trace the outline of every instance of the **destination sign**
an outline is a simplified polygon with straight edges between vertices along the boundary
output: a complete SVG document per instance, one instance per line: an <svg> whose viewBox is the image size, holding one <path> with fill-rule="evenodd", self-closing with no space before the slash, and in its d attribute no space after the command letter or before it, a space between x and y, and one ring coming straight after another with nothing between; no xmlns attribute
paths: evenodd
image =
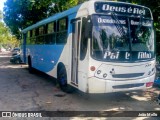
<svg viewBox="0 0 160 120"><path fill-rule="evenodd" d="M93 15L92 20L93 18L93 25L96 26L105 26L113 24L119 24L124 25L124 26L128 24L128 23L128 21L131 26L139 26L139 25L147 27L152 27L153 22L151 21L153 20L143 19L137 18L133 18L129 19L129 21L127 19L127 17L123 16L119 16L115 17L118 19L113 19L115 18L109 15Z"/></svg>
<svg viewBox="0 0 160 120"><path fill-rule="evenodd" d="M126 61L127 59L127 61L132 59L133 60L145 60L153 58L154 55L153 52L149 51L151 52L147 51L140 51L134 52L136 51L131 52L131 53L126 51L122 51L116 52L106 51L103 57L103 59L115 61L113 60L117 61L118 60Z"/></svg>
<svg viewBox="0 0 160 120"><path fill-rule="evenodd" d="M97 13L112 12L120 14L129 14L146 16L151 18L150 12L149 9L145 8L146 7L142 7L135 5L128 4L122 3L110 2L106 3L108 2L96 2L95 5L95 10Z"/></svg>

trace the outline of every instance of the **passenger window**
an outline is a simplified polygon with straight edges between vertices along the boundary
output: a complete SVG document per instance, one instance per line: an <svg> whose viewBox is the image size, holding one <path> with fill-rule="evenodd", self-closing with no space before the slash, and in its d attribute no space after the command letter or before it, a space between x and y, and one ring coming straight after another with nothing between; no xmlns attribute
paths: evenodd
<svg viewBox="0 0 160 120"><path fill-rule="evenodd" d="M47 34L49 34L54 32L54 22L50 23L47 25Z"/></svg>
<svg viewBox="0 0 160 120"><path fill-rule="evenodd" d="M59 23L58 31L62 31L67 30L67 18L65 18L60 20L59 20L58 24Z"/></svg>
<svg viewBox="0 0 160 120"><path fill-rule="evenodd" d="M43 35L45 32L44 26L40 26L42 27L39 27L39 35Z"/></svg>
<svg viewBox="0 0 160 120"><path fill-rule="evenodd" d="M57 26L58 30L56 36L56 44L65 44L67 40L67 34L68 22L67 18L65 18L58 21L58 28Z"/></svg>

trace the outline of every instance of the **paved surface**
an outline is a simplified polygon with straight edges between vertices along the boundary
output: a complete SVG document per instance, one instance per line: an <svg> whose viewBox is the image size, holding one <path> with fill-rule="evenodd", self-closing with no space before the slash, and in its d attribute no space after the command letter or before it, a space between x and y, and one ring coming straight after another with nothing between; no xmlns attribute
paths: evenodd
<svg viewBox="0 0 160 120"><path fill-rule="evenodd" d="M147 111L160 111L160 107L155 100L160 92L158 86L146 91L127 92L123 93L99 94L101 95L86 95L78 91L72 94L68 94L64 93L57 88L55 84L55 79L39 72L33 74L29 74L28 70L26 65L12 64L9 62L9 58L10 54L8 53L0 53L0 111ZM136 120L150 120L151 118L143 117L145 118L132 117L134 118L113 118L94 118L98 120ZM80 118L78 117L66 118L43 118L42 120L47 119L45 120L59 119L59 120L63 119L80 120L80 119L89 120L94 119L92 118ZM13 119L24 120L29 119L34 120L36 118L15 118ZM157 120L160 118L152 118L153 120ZM1 119L4 120L6 119Z"/></svg>

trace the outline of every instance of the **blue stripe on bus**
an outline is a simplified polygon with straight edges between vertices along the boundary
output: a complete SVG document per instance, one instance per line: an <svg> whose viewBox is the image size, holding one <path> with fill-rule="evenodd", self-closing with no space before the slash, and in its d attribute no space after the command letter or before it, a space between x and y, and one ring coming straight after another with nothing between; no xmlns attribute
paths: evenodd
<svg viewBox="0 0 160 120"><path fill-rule="evenodd" d="M60 57L64 47L64 45L32 45L34 46L30 45L28 47L27 45L27 50L28 54L32 55L31 56L32 64L32 66L35 68L43 72L48 72L52 70L55 66L59 60Z"/></svg>

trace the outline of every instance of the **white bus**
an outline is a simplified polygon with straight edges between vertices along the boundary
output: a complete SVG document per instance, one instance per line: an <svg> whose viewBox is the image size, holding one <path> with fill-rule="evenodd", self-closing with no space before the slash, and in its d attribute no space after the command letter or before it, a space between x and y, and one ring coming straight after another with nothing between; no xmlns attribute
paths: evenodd
<svg viewBox="0 0 160 120"><path fill-rule="evenodd" d="M128 3L108 1L92 0L93 1L88 1L61 13L56 14L22 30L23 37L22 46L22 51L21 57L23 61L28 64L30 73L34 68L56 78L62 90L67 92L71 86L78 89L83 92L88 93L105 93L122 91L143 90L152 87L154 81L155 75L155 40L152 14L149 8L142 6Z"/></svg>

